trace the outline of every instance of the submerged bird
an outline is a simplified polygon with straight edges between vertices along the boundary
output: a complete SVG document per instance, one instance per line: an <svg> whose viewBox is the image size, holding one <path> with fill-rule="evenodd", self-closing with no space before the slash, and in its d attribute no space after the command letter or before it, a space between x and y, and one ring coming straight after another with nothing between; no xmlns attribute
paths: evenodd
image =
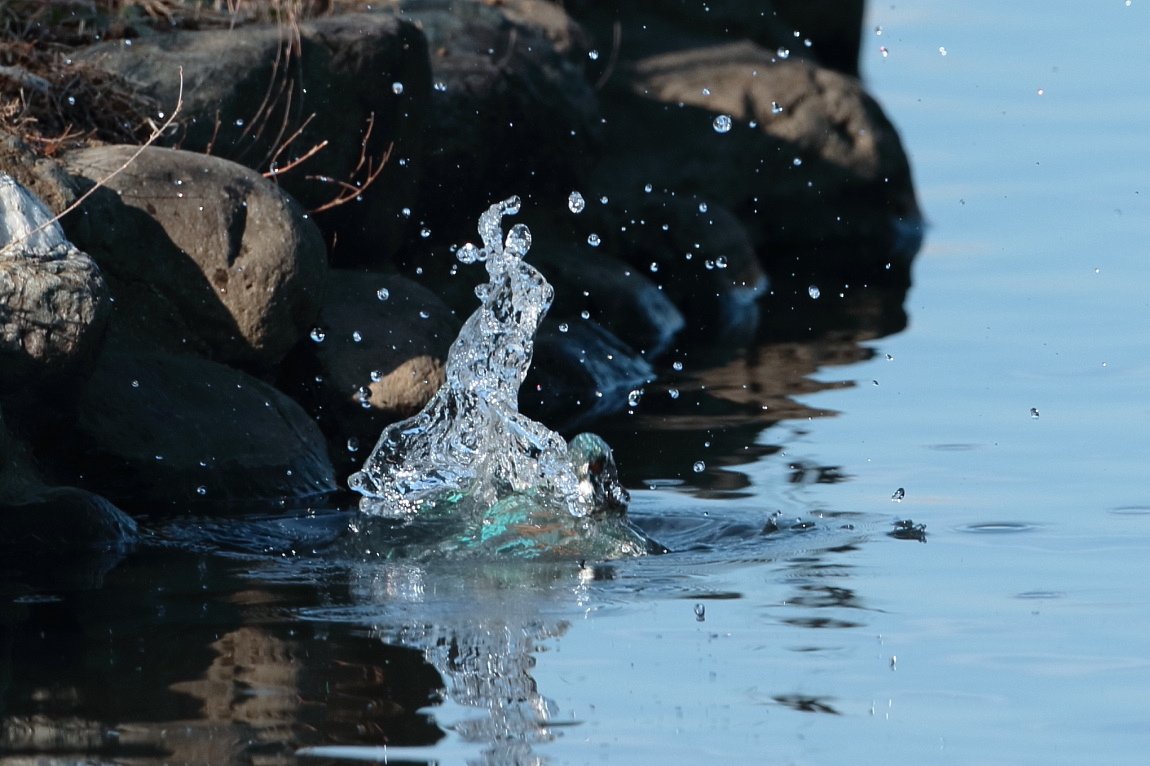
<svg viewBox="0 0 1150 766"><path fill-rule="evenodd" d="M649 538L626 518L630 496L619 480L611 449L600 436L583 432L568 443L567 457L578 480L578 491L592 509L586 516L577 516L545 494L529 490L505 495L477 515L471 506L472 493L454 493L422 509L415 524L423 544L414 540L393 548L390 555L399 557L426 558L446 556L452 558L506 557L529 559L569 559L599 561L668 551L665 547Z"/></svg>

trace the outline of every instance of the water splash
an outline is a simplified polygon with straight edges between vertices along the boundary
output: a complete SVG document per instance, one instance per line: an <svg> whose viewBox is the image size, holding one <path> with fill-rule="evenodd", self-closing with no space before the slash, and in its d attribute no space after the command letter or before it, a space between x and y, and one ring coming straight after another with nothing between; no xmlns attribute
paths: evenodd
<svg viewBox="0 0 1150 766"><path fill-rule="evenodd" d="M594 498L585 491L568 456L568 446L560 435L517 411L518 391L532 360L535 333L552 301L553 288L524 258L532 243L529 228L517 223L503 239L502 218L520 211L519 197L513 197L489 208L478 221L484 247L460 247L461 260L485 262L490 281L475 288L482 305L468 318L449 352L445 383L419 414L387 427L361 470L350 477L349 486L363 495L359 507L367 514L404 518L437 508L449 507L452 517L482 520L483 514L502 498L522 495L541 507L563 509L574 517L586 517L595 510Z"/></svg>

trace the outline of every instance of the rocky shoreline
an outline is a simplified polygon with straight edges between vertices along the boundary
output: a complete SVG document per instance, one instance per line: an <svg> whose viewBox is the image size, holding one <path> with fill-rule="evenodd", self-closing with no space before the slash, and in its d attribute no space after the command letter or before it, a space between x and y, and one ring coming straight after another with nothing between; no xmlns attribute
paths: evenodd
<svg viewBox="0 0 1150 766"><path fill-rule="evenodd" d="M518 193L535 240L531 259L555 287L556 301L537 343L535 367L521 398L524 410L558 428L626 407L627 393L685 358L713 367L787 322L784 299L817 283L829 295L867 286L900 307L922 231L907 159L895 130L856 78L862 2L711 2L705 12L671 0L642 0L622 10L540 0L384 0L356 12L322 15L296 23L158 32L78 47L70 56L130 84L169 116L183 92L174 127L148 148L95 142L48 157L12 135L0 135L0 169L58 215L90 191L59 223L70 247L50 255L18 243L0 251L0 545L124 542L136 532L130 513L264 503L305 503L339 488L384 426L420 409L442 381L447 348L475 302L471 289L483 274L456 261L453 246L475 238L474 217L491 202ZM7 221L20 194L2 198Z"/></svg>

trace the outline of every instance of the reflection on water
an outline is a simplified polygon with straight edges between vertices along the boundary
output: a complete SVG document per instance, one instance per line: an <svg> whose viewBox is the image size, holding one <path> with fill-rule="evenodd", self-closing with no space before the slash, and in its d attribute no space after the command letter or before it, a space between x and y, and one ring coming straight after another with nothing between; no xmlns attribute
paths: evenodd
<svg viewBox="0 0 1150 766"><path fill-rule="evenodd" d="M716 550L741 550L747 561L771 565L792 591L781 623L807 628L851 627L838 614L867 608L846 583L851 572L834 561L883 527L864 517L822 519L765 534L736 516L712 519L712 544L689 550L698 530L648 517L640 519L685 551L648 560L659 566L513 562L444 566L372 558L334 559L324 554L347 526L345 513L239 520L218 535L195 520L175 520L153 532L158 545L127 553L97 589L60 589L45 599L8 598L0 608L0 758L21 754L96 757L136 763L287 763L305 755L310 763L335 758L401 759L437 760L454 751L469 763L532 764L545 762L539 750L581 725L571 712L560 710L533 676L539 658L557 649L575 623L611 604L643 598L742 599L743 594L706 592L703 578ZM777 702L827 713L830 704L816 699L801 704L782 695ZM185 550L190 528L201 528L197 551ZM654 493L639 505L671 497Z"/></svg>

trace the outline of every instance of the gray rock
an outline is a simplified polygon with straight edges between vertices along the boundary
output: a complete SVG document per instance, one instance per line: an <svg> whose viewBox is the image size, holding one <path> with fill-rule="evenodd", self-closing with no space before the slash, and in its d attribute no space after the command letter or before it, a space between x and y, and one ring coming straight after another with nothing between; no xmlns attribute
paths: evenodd
<svg viewBox="0 0 1150 766"><path fill-rule="evenodd" d="M61 228L45 205L28 190L4 173L0 173L0 394L33 393L26 390L66 380L83 380L103 343L110 307L105 283L95 263L66 239Z"/></svg>
<svg viewBox="0 0 1150 766"><path fill-rule="evenodd" d="M67 222L106 274L116 299L116 328L156 346L171 350L190 349L223 362L256 368L271 368L309 331L321 303L326 267L325 247L318 231L294 200L270 181L247 168L219 158L151 146L106 184L119 198L94 194ZM63 160L71 171L93 181L104 178L135 155L136 147L106 145L68 153Z"/></svg>
<svg viewBox="0 0 1150 766"><path fill-rule="evenodd" d="M651 366L612 334L592 320L579 320L562 331L555 320L547 319L535 339L534 360L520 392L520 409L529 416L557 430L574 431L597 419L622 411L627 407L629 392L642 386L655 377Z"/></svg>
<svg viewBox="0 0 1150 766"><path fill-rule="evenodd" d="M223 502L306 498L335 490L334 477L321 432L296 402L258 379L207 360L159 353L133 353L109 349L102 356L92 377L80 393L79 414L72 438L55 457L56 469L82 477L88 486L128 508L208 499L218 507Z"/></svg>
<svg viewBox="0 0 1150 766"><path fill-rule="evenodd" d="M767 288L767 279L746 228L732 212L720 204L701 205L697 197L652 193L615 195L612 205L592 207L587 223L609 234L600 247L624 260L632 270L645 275L690 321L684 327L682 344L710 352L721 352L749 342L754 336L760 318L759 303ZM611 327L625 341L628 336Z"/></svg>
<svg viewBox="0 0 1150 766"><path fill-rule="evenodd" d="M857 80L802 60L777 61L774 53L748 42L692 48L636 60L625 67L625 87L614 89L607 109L610 155L598 168L597 183L601 188L636 188L646 183L681 194L693 194L706 203L725 205L746 225L772 273L774 251L807 246L813 242L866 242L870 248L853 254L856 261L875 256L869 270L878 277L896 248L896 258L908 259L917 250L919 217L906 156L894 128ZM807 263L828 273L840 268L841 264L811 260ZM729 116L732 125L728 133L715 130L714 121Z"/></svg>
<svg viewBox="0 0 1150 766"><path fill-rule="evenodd" d="M176 103L181 67L184 81L184 102L177 134L163 138L193 152L207 151L260 170L281 169L325 141L325 146L293 170L277 175L277 181L309 210L323 206L344 190L338 182L361 183L392 145L391 158L373 184L355 201L315 215L330 239L340 232L332 255L338 262L381 263L395 250L407 222L400 209L413 206L417 182L416 167L430 83L426 42L414 25L388 14L370 13L317 18L292 25L249 25L232 30L182 31L93 46L79 55L138 84L141 91L171 109ZM299 131L284 152L278 150ZM402 93L394 92L393 83L402 84ZM369 119L372 127L364 145Z"/></svg>
<svg viewBox="0 0 1150 766"><path fill-rule="evenodd" d="M658 276L645 268L637 268L585 244L553 244L545 246L541 243L532 254L532 260L555 289L555 299L547 316L569 325L581 321L584 310L600 325L633 349L653 359L667 349L686 324L684 317L671 298L658 285Z"/></svg>
<svg viewBox="0 0 1150 766"><path fill-rule="evenodd" d="M135 539L137 530L135 522L104 498L84 490L71 487L48 487L37 473L27 449L7 432L4 421L0 418L0 548L23 549L30 548L59 550L64 547L97 545L122 545Z"/></svg>
<svg viewBox="0 0 1150 766"><path fill-rule="evenodd" d="M328 436L331 452L337 461L361 462L385 425L417 413L444 382L447 352L462 324L431 291L402 277L371 272L333 270L330 275L327 298L317 323L322 341L307 340L284 368L289 379L282 383L310 411Z"/></svg>
<svg viewBox="0 0 1150 766"><path fill-rule="evenodd" d="M597 156L599 131L597 98L583 71L570 57L573 21L556 21L554 8L549 21L529 20L524 12L504 12L500 5L464 0L384 0L384 6L419 24L428 40L434 86L426 128L420 206L413 206L413 218L428 227L444 243L471 236L472 211L478 202L492 201L516 194L566 194L587 178L591 158Z"/></svg>

